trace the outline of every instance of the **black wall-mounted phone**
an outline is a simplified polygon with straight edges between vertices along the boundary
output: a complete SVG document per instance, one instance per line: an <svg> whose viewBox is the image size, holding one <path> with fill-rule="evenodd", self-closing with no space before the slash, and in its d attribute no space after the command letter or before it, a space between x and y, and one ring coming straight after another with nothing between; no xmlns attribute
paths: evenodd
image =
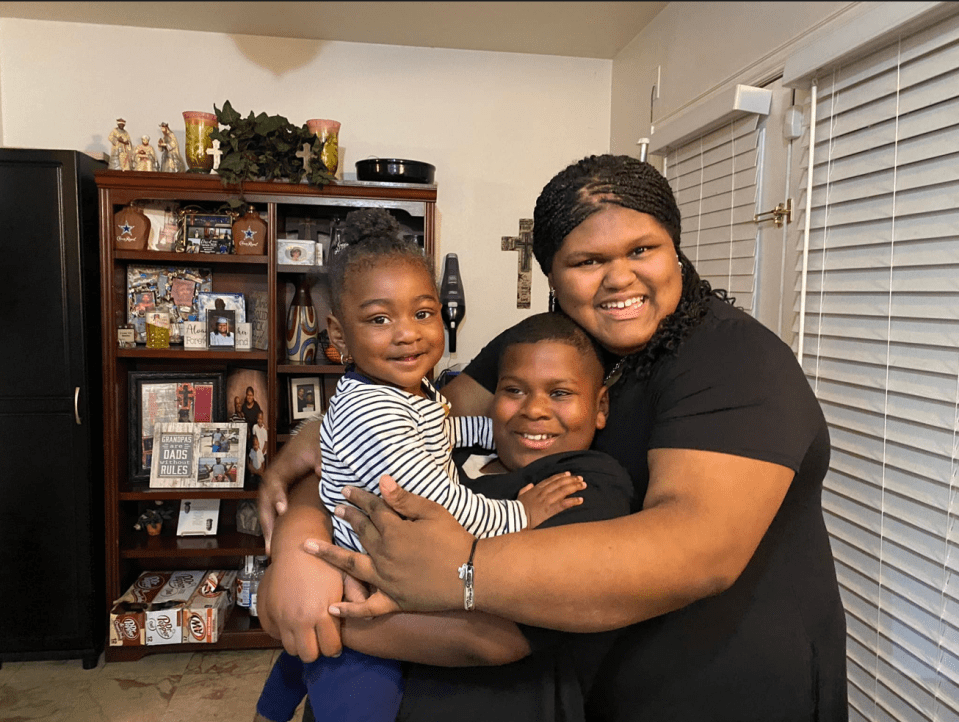
<svg viewBox="0 0 959 722"><path fill-rule="evenodd" d="M456 331L465 316L465 297L458 265L457 255L451 253L446 255L440 291L441 311L441 316L449 334L449 353L456 353Z"/></svg>

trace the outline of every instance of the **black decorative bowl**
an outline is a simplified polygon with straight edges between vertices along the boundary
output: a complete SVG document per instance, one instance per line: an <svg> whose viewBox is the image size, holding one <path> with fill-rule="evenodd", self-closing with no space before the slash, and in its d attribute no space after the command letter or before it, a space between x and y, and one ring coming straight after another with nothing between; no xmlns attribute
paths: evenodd
<svg viewBox="0 0 959 722"><path fill-rule="evenodd" d="M361 160L355 163L357 175L357 180L383 182L432 184L434 180L435 166L424 162L399 159L386 159L374 158Z"/></svg>

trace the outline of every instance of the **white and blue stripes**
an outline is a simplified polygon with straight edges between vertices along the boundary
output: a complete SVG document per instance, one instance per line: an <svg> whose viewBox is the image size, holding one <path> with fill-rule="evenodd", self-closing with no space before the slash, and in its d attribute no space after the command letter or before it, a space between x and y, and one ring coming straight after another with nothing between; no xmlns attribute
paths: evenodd
<svg viewBox="0 0 959 722"><path fill-rule="evenodd" d="M490 499L472 492L461 484L450 453L453 446L479 445L493 449L491 420L487 417L450 417L446 400L425 378L424 385L434 398L430 399L411 395L401 390L344 376L339 381L321 425L322 470L319 495L330 512L338 505L347 503L341 492L345 486L359 486L379 495L379 477L389 473L403 489L441 503L470 533L482 538L521 530L528 524L523 506L519 501ZM339 517L333 516L334 540L338 545L362 552L363 548L351 527Z"/></svg>

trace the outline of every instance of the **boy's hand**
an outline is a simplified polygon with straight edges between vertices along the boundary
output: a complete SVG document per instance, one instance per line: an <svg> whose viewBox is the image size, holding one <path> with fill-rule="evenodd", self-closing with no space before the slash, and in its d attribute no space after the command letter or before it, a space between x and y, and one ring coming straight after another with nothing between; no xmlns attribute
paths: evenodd
<svg viewBox="0 0 959 722"><path fill-rule="evenodd" d="M536 485L530 484L521 489L518 495L518 500L523 503L526 512L528 523L528 528L534 528L561 511L583 503L583 498L569 496L587 487L581 476L574 476L569 472L564 472L550 477Z"/></svg>

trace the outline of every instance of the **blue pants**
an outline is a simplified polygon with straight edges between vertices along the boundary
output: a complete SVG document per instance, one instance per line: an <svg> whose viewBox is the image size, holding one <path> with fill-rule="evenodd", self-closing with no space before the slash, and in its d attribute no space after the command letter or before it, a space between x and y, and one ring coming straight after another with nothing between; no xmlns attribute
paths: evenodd
<svg viewBox="0 0 959 722"><path fill-rule="evenodd" d="M372 657L344 647L339 658L321 657L314 662L304 663L297 657L281 652L264 686L257 704L257 712L273 722L286 722L291 719L297 707L308 693L316 722L394 722L398 713L403 693L402 671L400 662Z"/></svg>

